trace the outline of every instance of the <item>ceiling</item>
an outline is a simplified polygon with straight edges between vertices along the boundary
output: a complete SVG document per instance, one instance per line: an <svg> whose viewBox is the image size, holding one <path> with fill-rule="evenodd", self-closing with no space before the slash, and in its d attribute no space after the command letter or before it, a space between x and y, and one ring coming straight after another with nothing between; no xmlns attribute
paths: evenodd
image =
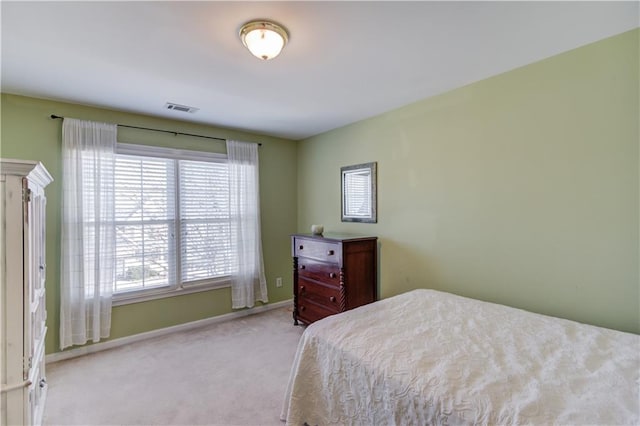
<svg viewBox="0 0 640 426"><path fill-rule="evenodd" d="M298 140L342 126L634 28L639 26L639 2L169 2L1 2L1 92L52 99L232 128ZM263 63L251 55L243 46L237 35L243 23L256 18L274 20L287 28L291 39L279 57ZM193 114L163 109L166 101L200 108Z"/></svg>

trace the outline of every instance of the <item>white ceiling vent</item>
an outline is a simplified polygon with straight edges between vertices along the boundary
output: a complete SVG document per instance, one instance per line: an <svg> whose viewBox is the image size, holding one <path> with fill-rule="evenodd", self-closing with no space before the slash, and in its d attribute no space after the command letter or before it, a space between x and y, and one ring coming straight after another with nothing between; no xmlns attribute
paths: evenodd
<svg viewBox="0 0 640 426"><path fill-rule="evenodd" d="M182 112L193 113L198 112L199 108L192 107L178 104L172 103L167 102L164 107L169 110L181 111Z"/></svg>

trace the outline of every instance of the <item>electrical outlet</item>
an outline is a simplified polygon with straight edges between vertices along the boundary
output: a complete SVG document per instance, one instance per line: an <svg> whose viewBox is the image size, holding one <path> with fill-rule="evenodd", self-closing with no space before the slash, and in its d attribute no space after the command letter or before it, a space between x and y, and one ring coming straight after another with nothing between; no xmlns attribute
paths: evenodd
<svg viewBox="0 0 640 426"><path fill-rule="evenodd" d="M276 287L282 287L283 283L282 285L282 279L281 277L277 277L276 280Z"/></svg>

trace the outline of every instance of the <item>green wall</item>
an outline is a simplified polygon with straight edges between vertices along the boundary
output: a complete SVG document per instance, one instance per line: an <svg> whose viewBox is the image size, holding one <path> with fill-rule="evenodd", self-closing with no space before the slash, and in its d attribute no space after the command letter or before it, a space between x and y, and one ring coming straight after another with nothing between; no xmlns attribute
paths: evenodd
<svg viewBox="0 0 640 426"><path fill-rule="evenodd" d="M61 142L61 121L48 119L50 114L259 142L263 246L270 302L290 299L292 291L289 233L308 230L312 223L323 223L326 230L376 235L380 237L380 295L385 298L414 288L433 288L616 329L640 333L639 230L639 30L634 30L304 141L298 142L224 129L66 103L2 94L1 103L0 157L41 160L56 179L48 188L47 259L48 322L47 353L58 352ZM222 289L114 307L111 339L231 312L230 289ZM378 161L378 224L340 223L340 166ZM120 141L224 152L224 142L120 128ZM275 277L283 277L284 287L275 288Z"/></svg>
<svg viewBox="0 0 640 426"><path fill-rule="evenodd" d="M297 173L296 142L243 132L71 104L4 94L1 99L1 122L0 157L42 161L55 179L47 189L47 291L48 331L46 343L46 353L59 352L59 298L61 159L61 121L47 118L52 114L83 119L165 129L239 140L261 142L260 156L261 209L263 250L270 303L290 299L292 292L291 263L289 235L296 231L296 179ZM111 339L232 312L230 288L220 289L145 302L113 307ZM119 141L217 152L226 152L225 144L221 141L120 128ZM283 287L275 288L275 277L283 277Z"/></svg>
<svg viewBox="0 0 640 426"><path fill-rule="evenodd" d="M312 223L324 223L325 230L375 235L380 238L380 296L387 297L415 288L432 288L620 330L640 333L639 257L639 30L631 31L300 142L298 149L298 230L307 231ZM378 161L378 224L340 223L340 166Z"/></svg>

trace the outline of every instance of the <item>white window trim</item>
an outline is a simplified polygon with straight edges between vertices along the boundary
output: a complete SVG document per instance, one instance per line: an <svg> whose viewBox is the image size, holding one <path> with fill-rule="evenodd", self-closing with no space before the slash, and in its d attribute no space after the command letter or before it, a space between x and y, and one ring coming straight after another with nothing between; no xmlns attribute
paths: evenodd
<svg viewBox="0 0 640 426"><path fill-rule="evenodd" d="M231 287L230 276L224 276L206 280L193 281L188 284L174 284L150 289L134 290L126 292L113 293L113 306L118 306L201 292ZM152 157L167 158L175 160L205 161L214 162L226 161L227 155L225 154L160 147L148 145L117 143L116 154L123 155L134 155ZM176 204L178 201L180 194L176 194ZM177 261L176 267L180 267ZM176 179L180 178L176 174Z"/></svg>
<svg viewBox="0 0 640 426"><path fill-rule="evenodd" d="M187 286L179 286L175 287L169 286L152 289L140 290L118 293L114 293L112 305L117 306L143 302L171 297L179 296L218 289L231 287L230 277L222 277L211 280L203 280L202 283L191 284Z"/></svg>
<svg viewBox="0 0 640 426"><path fill-rule="evenodd" d="M124 155L135 155L183 160L202 161L226 161L228 155L224 154L201 151L184 150L180 149L160 147L148 145L129 144L123 143L117 143L116 149L116 153Z"/></svg>

